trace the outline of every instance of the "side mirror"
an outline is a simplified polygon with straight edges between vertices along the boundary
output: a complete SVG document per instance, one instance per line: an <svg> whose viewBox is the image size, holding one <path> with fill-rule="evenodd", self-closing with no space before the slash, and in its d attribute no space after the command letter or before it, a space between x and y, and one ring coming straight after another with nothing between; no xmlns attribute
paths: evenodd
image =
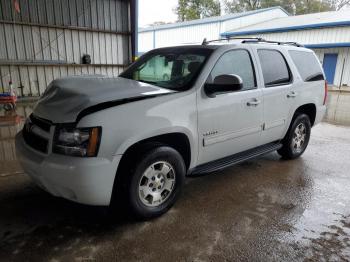
<svg viewBox="0 0 350 262"><path fill-rule="evenodd" d="M218 94L225 93L233 92L241 90L243 87L243 82L241 77L237 75L233 74L225 74L227 75L222 75L216 76L213 82L214 83L206 83L204 87L204 89L206 93L209 97L214 97Z"/></svg>

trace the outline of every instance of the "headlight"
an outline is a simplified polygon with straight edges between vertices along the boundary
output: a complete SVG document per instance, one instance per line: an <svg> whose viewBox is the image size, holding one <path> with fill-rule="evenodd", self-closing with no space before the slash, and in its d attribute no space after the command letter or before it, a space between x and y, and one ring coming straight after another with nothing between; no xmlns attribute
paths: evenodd
<svg viewBox="0 0 350 262"><path fill-rule="evenodd" d="M74 156L87 157L93 157L97 155L100 141L101 133L101 127L83 128L69 128L64 127L56 129L53 147L53 152L55 153Z"/></svg>

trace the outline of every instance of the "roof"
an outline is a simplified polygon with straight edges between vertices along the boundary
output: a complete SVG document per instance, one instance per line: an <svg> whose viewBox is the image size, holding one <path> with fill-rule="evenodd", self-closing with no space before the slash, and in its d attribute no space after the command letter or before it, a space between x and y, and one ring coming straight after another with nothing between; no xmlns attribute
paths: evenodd
<svg viewBox="0 0 350 262"><path fill-rule="evenodd" d="M146 53L151 52L159 52L159 50L169 51L170 49L170 53L172 50L176 51L187 50L185 51L196 49L198 50L203 49L207 49L214 50L220 47L219 45L203 45L197 44L199 45L192 44L190 45L179 45L175 46L161 47L153 49L149 51L143 52L138 52L137 55L140 56Z"/></svg>
<svg viewBox="0 0 350 262"><path fill-rule="evenodd" d="M169 51L175 50L178 51L182 49L186 50L187 51L193 49L198 49L196 50L204 49L208 49L215 50L223 46L252 45L259 45L259 47L269 47L274 46L277 48L283 48L300 50L300 48L303 49L308 50L309 46L300 46L296 45L291 42L290 43L286 42L281 42L281 44L278 44L278 42L245 42L241 42L245 39L233 39L228 42L224 38L222 42L214 42L204 45L180 45L174 46L164 47L153 49L149 51L150 52ZM137 56L140 56L148 52L139 52ZM325 48L327 47L322 47Z"/></svg>
<svg viewBox="0 0 350 262"><path fill-rule="evenodd" d="M218 48L220 46L218 45L204 45L196 44L193 44L189 45L180 45L174 46L162 47L150 50L151 53L154 50L172 50L172 49L176 50L185 49L183 50L200 49L210 49L214 50Z"/></svg>
<svg viewBox="0 0 350 262"><path fill-rule="evenodd" d="M277 6L276 6L274 7L273 7L244 12L242 13L235 13L222 16L218 16L188 21L176 23L168 24L153 26L146 28L139 28L139 33L144 32L150 31L167 29L183 27L195 25L205 24L219 22L236 19L252 15L263 12L267 12L267 11L279 9L286 13L288 15L290 15L286 10L281 7Z"/></svg>
<svg viewBox="0 0 350 262"><path fill-rule="evenodd" d="M253 34L268 33L285 32L289 31L302 30L315 29L320 28L333 27L350 26L350 10L344 10L338 11L324 12L304 15L292 16L280 18L273 19L268 21L245 27L235 30L222 33L221 36L227 37L230 36L253 35Z"/></svg>

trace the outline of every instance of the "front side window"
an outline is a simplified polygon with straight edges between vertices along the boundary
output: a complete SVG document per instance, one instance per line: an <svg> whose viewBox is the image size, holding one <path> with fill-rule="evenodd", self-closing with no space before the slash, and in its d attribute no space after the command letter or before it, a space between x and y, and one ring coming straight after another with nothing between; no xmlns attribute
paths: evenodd
<svg viewBox="0 0 350 262"><path fill-rule="evenodd" d="M247 90L256 88L256 83L254 69L251 59L250 54L245 50L233 50L227 52L220 57L209 76L207 83L212 83L217 76L227 74L233 74L237 75L241 77L243 81L243 88L240 90Z"/></svg>
<svg viewBox="0 0 350 262"><path fill-rule="evenodd" d="M288 66L284 57L279 51L275 50L266 49L258 50L258 54L260 61L262 69L264 80L265 86L268 87L288 84L292 81L292 77Z"/></svg>
<svg viewBox="0 0 350 262"><path fill-rule="evenodd" d="M198 76L207 59L213 51L211 49L177 48L179 49L169 48L164 49L155 50L143 56L124 72L119 76L121 77L152 84L161 87L173 90L180 91L186 90L190 88L195 80Z"/></svg>
<svg viewBox="0 0 350 262"><path fill-rule="evenodd" d="M304 81L307 82L322 80L324 80L324 78L322 70L320 65L316 57L313 53L309 52L302 51L290 50L289 53L293 61L297 68L299 73Z"/></svg>

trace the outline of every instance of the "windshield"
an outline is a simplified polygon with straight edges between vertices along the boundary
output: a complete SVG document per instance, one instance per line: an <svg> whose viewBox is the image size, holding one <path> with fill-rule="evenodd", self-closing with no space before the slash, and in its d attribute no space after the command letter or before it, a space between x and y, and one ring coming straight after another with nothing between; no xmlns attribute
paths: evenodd
<svg viewBox="0 0 350 262"><path fill-rule="evenodd" d="M182 91L190 89L200 72L207 59L213 50L202 48L164 48L162 49L154 50L144 55L119 76L121 77L131 79L138 81L152 84L161 87L177 91Z"/></svg>

